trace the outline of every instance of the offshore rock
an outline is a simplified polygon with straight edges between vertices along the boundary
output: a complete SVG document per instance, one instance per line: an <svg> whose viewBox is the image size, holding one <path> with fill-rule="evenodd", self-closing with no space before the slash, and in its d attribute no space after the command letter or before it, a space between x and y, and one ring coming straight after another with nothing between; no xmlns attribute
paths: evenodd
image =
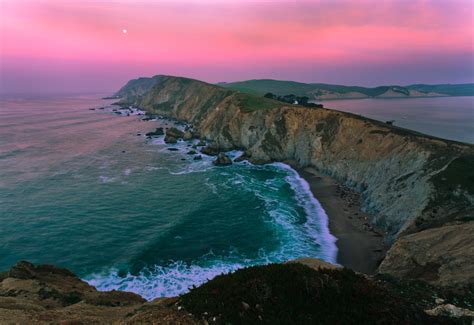
<svg viewBox="0 0 474 325"><path fill-rule="evenodd" d="M213 164L217 166L225 166L230 165L232 164L232 160L225 154L223 153L219 153L216 159L216 160L213 161Z"/></svg>
<svg viewBox="0 0 474 325"><path fill-rule="evenodd" d="M149 137L159 136L164 135L164 131L162 127L158 127L160 128L156 128L156 130L151 132L146 133L146 136Z"/></svg>
<svg viewBox="0 0 474 325"><path fill-rule="evenodd" d="M219 148L212 146L206 146L201 149L201 153L211 156L217 156L221 150Z"/></svg>
<svg viewBox="0 0 474 325"><path fill-rule="evenodd" d="M176 144L177 142L177 138L167 135L166 135L164 139L164 142L168 144Z"/></svg>
<svg viewBox="0 0 474 325"><path fill-rule="evenodd" d="M245 152L243 153L238 157L234 159L234 162L240 162L250 159L250 155L247 153Z"/></svg>
<svg viewBox="0 0 474 325"><path fill-rule="evenodd" d="M188 141L193 139L193 134L189 131L185 131L182 138L184 139L182 140Z"/></svg>
<svg viewBox="0 0 474 325"><path fill-rule="evenodd" d="M172 127L166 130L166 136L168 137L172 137L178 139L183 138L184 134L185 133L181 131L176 128Z"/></svg>

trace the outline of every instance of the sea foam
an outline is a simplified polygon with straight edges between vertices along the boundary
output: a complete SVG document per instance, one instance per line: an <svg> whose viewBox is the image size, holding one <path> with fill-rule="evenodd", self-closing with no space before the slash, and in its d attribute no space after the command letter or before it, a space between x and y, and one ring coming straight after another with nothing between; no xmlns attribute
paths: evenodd
<svg viewBox="0 0 474 325"><path fill-rule="evenodd" d="M234 251L228 256L213 256L212 252L189 263L181 261L172 261L165 265L157 265L146 268L137 274L128 273L124 276L116 269L110 269L100 273L96 273L86 277L86 281L101 290L122 290L134 292L149 300L159 297L166 297L179 295L185 293L193 286L198 286L220 274L232 272L242 267L272 263L282 262L300 257L316 257L332 263L336 263L337 249L335 244L336 239L328 230L328 217L318 201L313 197L308 183L291 167L282 163L275 163L267 165L259 166L248 164L235 164L230 172L223 168L215 167L221 174L226 174L226 182L216 185L225 187L232 186L240 186L244 189L251 192L263 201L268 218L268 222L280 235L283 241L279 248L269 252L261 249L257 257L249 258ZM294 193L294 199L299 207L304 210L305 221L302 225L298 220L301 216L289 202L283 200L278 196L281 188L285 183L289 185ZM253 177L251 173L239 172L239 168L277 171L277 177L270 178L263 182ZM189 169L185 172L202 172L214 167L207 165L210 159L206 163L200 162L199 167L195 169ZM216 186L207 178L206 183L216 191Z"/></svg>

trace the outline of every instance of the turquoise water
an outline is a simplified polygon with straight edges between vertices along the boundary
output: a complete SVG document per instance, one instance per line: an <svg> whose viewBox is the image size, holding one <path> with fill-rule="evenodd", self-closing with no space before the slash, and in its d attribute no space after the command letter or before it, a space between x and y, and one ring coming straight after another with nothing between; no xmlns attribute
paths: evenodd
<svg viewBox="0 0 474 325"><path fill-rule="evenodd" d="M331 100L323 101L325 107L358 114L384 122L388 120L395 120L395 125L438 137L470 143L474 143L474 96L469 97L440 97L422 98L364 99L342 100Z"/></svg>
<svg viewBox="0 0 474 325"><path fill-rule="evenodd" d="M304 256L319 257L334 263L336 255L335 238L328 233L326 214L311 194L307 184L294 170L283 164L260 166L241 163L226 167L213 167L211 156L195 162L187 153L192 143L181 142L174 146L179 151L169 151L162 138L147 140L141 134L158 126L158 121L141 121L138 116L122 117L108 112L87 110L111 102L96 99L97 95L66 98L1 99L0 119L0 270L5 270L19 260L59 265L70 269L102 290L120 289L137 292L147 298L176 295L217 275L243 266L281 261Z"/></svg>

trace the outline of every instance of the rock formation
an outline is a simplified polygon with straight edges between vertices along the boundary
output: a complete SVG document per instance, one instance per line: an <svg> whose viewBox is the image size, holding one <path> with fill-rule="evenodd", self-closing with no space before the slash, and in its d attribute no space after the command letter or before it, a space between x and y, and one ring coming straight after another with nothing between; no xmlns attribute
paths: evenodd
<svg viewBox="0 0 474 325"><path fill-rule="evenodd" d="M219 153L216 159L213 163L214 165L219 166L225 166L230 165L232 164L232 160L225 154L223 153Z"/></svg>

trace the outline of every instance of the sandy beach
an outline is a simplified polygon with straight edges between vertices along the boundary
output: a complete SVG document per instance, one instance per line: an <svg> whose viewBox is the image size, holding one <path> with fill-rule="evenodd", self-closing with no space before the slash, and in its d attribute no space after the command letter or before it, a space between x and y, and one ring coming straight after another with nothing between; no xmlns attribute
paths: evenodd
<svg viewBox="0 0 474 325"><path fill-rule="evenodd" d="M339 184L331 178L320 173L315 169L311 167L297 168L298 173L309 183L312 193L322 205L328 215L330 232L337 238L338 255L337 259L338 263L354 270L368 274L374 273L385 252L382 233L372 228L369 224L369 215L361 211L360 195L357 193Z"/></svg>

